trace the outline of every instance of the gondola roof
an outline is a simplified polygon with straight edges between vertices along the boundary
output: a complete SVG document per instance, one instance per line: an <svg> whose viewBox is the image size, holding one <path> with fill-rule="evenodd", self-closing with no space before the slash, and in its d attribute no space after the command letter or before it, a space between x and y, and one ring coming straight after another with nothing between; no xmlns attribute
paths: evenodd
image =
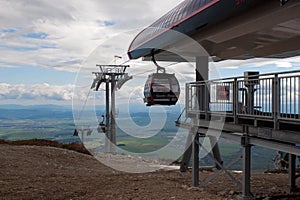
<svg viewBox="0 0 300 200"><path fill-rule="evenodd" d="M129 47L128 54L131 59L149 56L152 48L167 50L176 48L185 55L193 57L197 56L197 52L193 52L189 49L189 45L182 42L182 38L169 36L172 30L177 31L192 38L204 47L207 52L212 56L222 59L245 59L257 57L266 57L279 58L290 57L300 55L300 4L299 0L290 0L282 6L279 0L185 0L136 36ZM161 54L162 60L172 61L176 61L176 56L164 50ZM157 58L159 61L160 57L158 54Z"/></svg>

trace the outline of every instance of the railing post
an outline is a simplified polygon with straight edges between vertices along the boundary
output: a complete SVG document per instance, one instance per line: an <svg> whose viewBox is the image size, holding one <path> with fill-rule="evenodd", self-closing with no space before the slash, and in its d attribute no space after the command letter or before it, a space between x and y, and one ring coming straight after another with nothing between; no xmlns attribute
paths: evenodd
<svg viewBox="0 0 300 200"><path fill-rule="evenodd" d="M185 113L186 111L186 116L188 116L188 112L190 109L190 105L191 107L190 103L189 90L190 90L189 85L187 82L185 85L185 101L186 109Z"/></svg>
<svg viewBox="0 0 300 200"><path fill-rule="evenodd" d="M194 103L195 110L200 111L201 111L201 107L200 105L201 101L200 103L200 97L199 99L201 85L200 84L198 85L199 84L195 85L195 89L194 93L196 93L192 96L195 96ZM192 92L193 94L193 91ZM200 116L200 113L199 114Z"/></svg>
<svg viewBox="0 0 300 200"><path fill-rule="evenodd" d="M278 118L280 114L280 88L278 74L275 74L273 81L272 95L272 99L273 103L272 110L273 117L274 129L277 130L279 129L278 124Z"/></svg>
<svg viewBox="0 0 300 200"><path fill-rule="evenodd" d="M206 81L204 86L205 94L204 106L205 108L205 120L209 120L209 117L208 112L210 109L209 110L210 98L210 91L209 93L210 89L210 83L207 81Z"/></svg>
<svg viewBox="0 0 300 200"><path fill-rule="evenodd" d="M232 104L233 108L234 122L234 124L237 124L237 120L238 104L238 87L237 78L234 78L233 87L233 106Z"/></svg>

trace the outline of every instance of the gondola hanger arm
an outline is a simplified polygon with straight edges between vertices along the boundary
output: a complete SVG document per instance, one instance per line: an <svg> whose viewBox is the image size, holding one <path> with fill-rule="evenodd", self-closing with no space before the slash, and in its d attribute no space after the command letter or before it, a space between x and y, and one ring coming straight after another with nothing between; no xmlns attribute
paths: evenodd
<svg viewBox="0 0 300 200"><path fill-rule="evenodd" d="M159 66L155 59L155 55L154 51L156 50L152 49L151 54L153 63L154 63L157 68L157 73L162 72L162 73L166 73L166 69L163 67Z"/></svg>

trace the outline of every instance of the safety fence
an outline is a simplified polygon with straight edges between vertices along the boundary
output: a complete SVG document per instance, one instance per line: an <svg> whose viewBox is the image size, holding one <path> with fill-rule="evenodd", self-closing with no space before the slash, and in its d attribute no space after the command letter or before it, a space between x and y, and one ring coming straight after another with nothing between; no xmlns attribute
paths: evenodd
<svg viewBox="0 0 300 200"><path fill-rule="evenodd" d="M186 114L224 115L231 116L236 118L241 117L253 118L257 119L282 120L300 121L300 71L291 71L269 74L260 74L256 72L246 72L245 76L230 78L205 81L188 83L186 85Z"/></svg>

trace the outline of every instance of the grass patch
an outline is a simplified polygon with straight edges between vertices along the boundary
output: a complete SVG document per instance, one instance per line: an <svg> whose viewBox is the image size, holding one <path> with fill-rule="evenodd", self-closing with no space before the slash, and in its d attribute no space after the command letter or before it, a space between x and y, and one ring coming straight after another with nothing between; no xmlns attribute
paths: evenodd
<svg viewBox="0 0 300 200"><path fill-rule="evenodd" d="M92 154L85 148L83 144L78 142L74 142L69 144L63 144L56 141L45 140L37 139L33 139L31 140L20 140L14 141L0 140L0 144L16 145L21 146L19 145L37 146L48 146L53 147L66 149L90 155Z"/></svg>
<svg viewBox="0 0 300 200"><path fill-rule="evenodd" d="M122 144L125 146L120 146L120 148L124 149L124 150L136 153L146 153L155 151L163 147L167 144L168 144L168 140L167 138L163 138L159 136L155 137L147 138L139 138L129 137L125 138L122 140L118 141L118 144Z"/></svg>

